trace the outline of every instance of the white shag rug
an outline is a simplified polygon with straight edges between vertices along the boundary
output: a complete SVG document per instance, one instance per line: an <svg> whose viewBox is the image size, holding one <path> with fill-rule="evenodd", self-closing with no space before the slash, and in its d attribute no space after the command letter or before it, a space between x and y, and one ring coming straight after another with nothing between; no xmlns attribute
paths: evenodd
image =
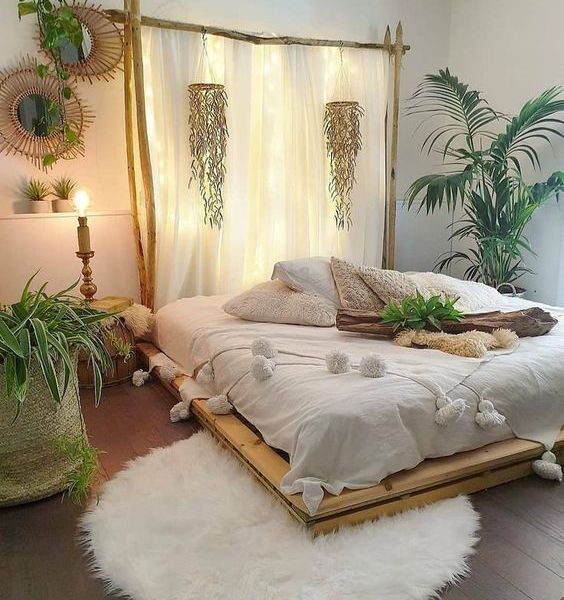
<svg viewBox="0 0 564 600"><path fill-rule="evenodd" d="M416 600L433 597L436 591L467 573L467 560L476 542L479 518L467 497L460 497L314 539L300 528L242 467L204 431L169 447L152 451L149 455L136 459L104 486L99 503L91 507L82 520L83 539L90 552L94 573L105 580L111 590L118 590L136 600L341 600L345 599Z"/></svg>

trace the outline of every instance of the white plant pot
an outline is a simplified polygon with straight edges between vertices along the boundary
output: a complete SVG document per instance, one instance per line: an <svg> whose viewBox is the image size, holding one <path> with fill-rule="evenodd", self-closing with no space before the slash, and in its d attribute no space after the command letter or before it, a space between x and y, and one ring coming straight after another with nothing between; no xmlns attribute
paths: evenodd
<svg viewBox="0 0 564 600"><path fill-rule="evenodd" d="M68 199L55 198L53 201L53 211L56 213L60 213L73 212L74 210L72 201Z"/></svg>
<svg viewBox="0 0 564 600"><path fill-rule="evenodd" d="M34 214L47 213L52 212L52 202L49 200L45 200L41 201L29 201L30 207L30 212Z"/></svg>

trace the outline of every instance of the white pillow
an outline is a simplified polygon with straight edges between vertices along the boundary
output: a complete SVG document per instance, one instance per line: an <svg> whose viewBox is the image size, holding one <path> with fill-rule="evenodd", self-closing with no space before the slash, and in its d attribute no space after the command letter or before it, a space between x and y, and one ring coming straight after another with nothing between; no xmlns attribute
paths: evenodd
<svg viewBox="0 0 564 600"><path fill-rule="evenodd" d="M477 282L462 280L442 274L430 272L410 272L405 275L413 281L420 290L425 290L424 296L435 295L439 295L460 298L455 306L461 311L465 313L470 313L479 311L485 308L491 308L504 302L504 297L495 289L485 284Z"/></svg>
<svg viewBox="0 0 564 600"><path fill-rule="evenodd" d="M278 279L262 283L229 300L223 307L224 311L229 314L243 319L253 321L329 327L335 325L336 311L335 305L321 297L305 292L298 292L291 289Z"/></svg>
<svg viewBox="0 0 564 600"><path fill-rule="evenodd" d="M340 306L338 291L332 274L330 259L326 257L307 257L291 260L278 262L275 264L271 279L278 279L283 282L291 289L300 292L307 292L315 294L331 302L337 306Z"/></svg>

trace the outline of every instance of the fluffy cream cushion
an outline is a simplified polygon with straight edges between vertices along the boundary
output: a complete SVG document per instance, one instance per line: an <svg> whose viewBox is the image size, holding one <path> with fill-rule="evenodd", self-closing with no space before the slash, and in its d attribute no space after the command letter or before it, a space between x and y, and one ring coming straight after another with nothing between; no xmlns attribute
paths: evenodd
<svg viewBox="0 0 564 600"><path fill-rule="evenodd" d="M379 311L383 308L384 304L365 282L359 273L359 267L347 261L333 257L331 259L331 266L340 299L341 305L345 308L372 311Z"/></svg>
<svg viewBox="0 0 564 600"><path fill-rule="evenodd" d="M384 305L392 302L397 303L401 302L406 296L414 295L417 291L418 287L414 282L401 272L390 270L379 269L365 266L359 267L359 275L372 291L381 300ZM419 290L423 293L425 291Z"/></svg>
<svg viewBox="0 0 564 600"><path fill-rule="evenodd" d="M278 279L262 283L229 300L223 307L224 311L229 314L246 320L264 322L319 326L331 326L335 325L336 308L334 304L325 299L309 293L294 291Z"/></svg>
<svg viewBox="0 0 564 600"><path fill-rule="evenodd" d="M291 260L278 262L275 264L271 279L278 279L285 283L290 289L300 292L309 292L326 299L336 305L340 304L339 297L331 269L330 259L326 257L307 257Z"/></svg>

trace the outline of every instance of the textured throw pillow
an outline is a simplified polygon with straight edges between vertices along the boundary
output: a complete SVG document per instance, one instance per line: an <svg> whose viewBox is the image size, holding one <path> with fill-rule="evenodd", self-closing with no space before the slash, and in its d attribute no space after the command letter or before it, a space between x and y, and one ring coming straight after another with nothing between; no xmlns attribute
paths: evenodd
<svg viewBox="0 0 564 600"><path fill-rule="evenodd" d="M401 302L406 296L410 296L416 294L418 287L412 280L402 273L397 271L380 269L364 266L360 266L359 273L361 278L380 299L385 304L392 302L397 303ZM423 295L425 295L424 290L420 290Z"/></svg>
<svg viewBox="0 0 564 600"><path fill-rule="evenodd" d="M414 272L406 275L412 281L416 284L418 288L425 288L429 295L436 295L454 297L459 297L456 307L464 313L471 313L486 309L491 309L497 305L502 304L504 300L503 296L495 289L482 283L462 280L442 274L430 272Z"/></svg>
<svg viewBox="0 0 564 600"><path fill-rule="evenodd" d="M384 305L378 296L373 293L371 289L364 281L360 275L358 266L344 260L333 257L331 259L331 266L340 299L341 305L345 308L370 311L380 311Z"/></svg>
<svg viewBox="0 0 564 600"><path fill-rule="evenodd" d="M285 283L290 289L300 292L309 292L326 299L336 305L339 305L339 297L331 269L331 264L329 258L325 257L307 257L291 260L278 262L275 264L271 279L278 279Z"/></svg>
<svg viewBox="0 0 564 600"><path fill-rule="evenodd" d="M252 321L304 325L329 327L335 325L336 308L331 302L309 293L294 291L279 280L275 280L262 283L229 300L223 307L224 311L233 316Z"/></svg>

